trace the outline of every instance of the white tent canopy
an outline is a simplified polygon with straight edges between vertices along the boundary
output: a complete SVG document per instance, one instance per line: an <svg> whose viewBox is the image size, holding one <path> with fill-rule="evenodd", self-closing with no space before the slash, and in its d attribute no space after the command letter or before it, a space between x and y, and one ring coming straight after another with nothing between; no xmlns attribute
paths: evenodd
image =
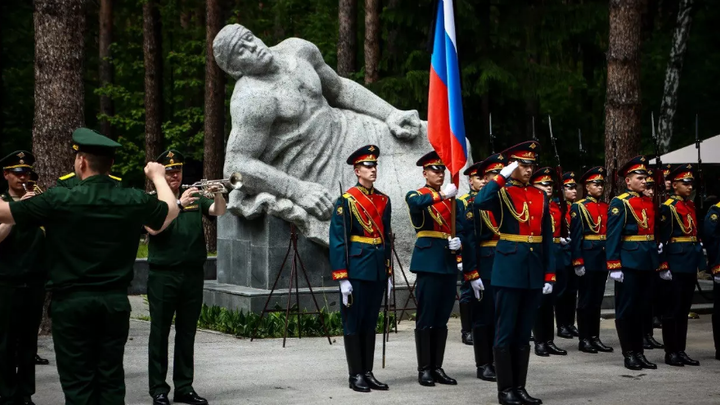
<svg viewBox="0 0 720 405"><path fill-rule="evenodd" d="M697 150L694 143L689 145L667 153L661 156L662 163L667 164L697 163ZM701 141L701 156L703 164L720 164L720 135L717 135ZM651 159L651 164L655 164L655 159Z"/></svg>

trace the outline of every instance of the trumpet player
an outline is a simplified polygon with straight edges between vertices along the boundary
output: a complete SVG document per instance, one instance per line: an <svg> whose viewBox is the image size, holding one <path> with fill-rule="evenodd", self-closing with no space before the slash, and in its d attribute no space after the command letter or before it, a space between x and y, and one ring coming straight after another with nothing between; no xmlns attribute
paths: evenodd
<svg viewBox="0 0 720 405"><path fill-rule="evenodd" d="M43 233L39 226L14 225L5 223L0 225L0 403L31 404L31 397L35 392L35 359L37 348L37 331L41 320L44 296L44 284L46 276L46 268L41 261L44 239ZM35 195L33 187L28 185L35 158L29 151L20 150L14 152L2 159L3 175L8 184L8 188L0 198L7 202L31 199Z"/></svg>
<svg viewBox="0 0 720 405"><path fill-rule="evenodd" d="M194 363L193 359L196 328L203 300L204 266L207 255L202 219L203 215L220 216L226 212L226 202L220 190L211 186L205 191L215 192L213 200L202 195L198 188L191 187L180 194L185 157L177 150L171 149L162 153L155 161L165 166L165 178L176 197L180 214L162 233L145 226L149 234L149 272L147 290L151 319L151 330L149 340L149 392L155 405L169 405L170 386L166 383L168 364L168 337L174 316L176 329L173 378L174 388L174 402L199 405L208 404L207 400L199 396L193 388Z"/></svg>

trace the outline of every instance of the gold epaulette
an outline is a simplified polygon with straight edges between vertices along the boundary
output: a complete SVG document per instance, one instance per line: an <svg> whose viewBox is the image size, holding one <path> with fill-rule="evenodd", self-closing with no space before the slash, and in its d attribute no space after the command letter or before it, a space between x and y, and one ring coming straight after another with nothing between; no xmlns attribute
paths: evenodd
<svg viewBox="0 0 720 405"><path fill-rule="evenodd" d="M587 200L584 198L582 199L581 199L575 202L574 204L581 204L585 202Z"/></svg>
<svg viewBox="0 0 720 405"><path fill-rule="evenodd" d="M613 198L622 199L627 199L628 195L629 196L631 195L628 193L625 193L621 194Z"/></svg>
<svg viewBox="0 0 720 405"><path fill-rule="evenodd" d="M672 206L674 201L677 201L671 198L670 198L666 200L663 204L667 206Z"/></svg>
<svg viewBox="0 0 720 405"><path fill-rule="evenodd" d="M71 178L75 176L76 175L73 171L72 173L69 173L60 177L59 176L59 180L63 180L63 181Z"/></svg>
<svg viewBox="0 0 720 405"><path fill-rule="evenodd" d="M352 195L348 193L344 193L342 197L346 199L348 199L352 198Z"/></svg>
<svg viewBox="0 0 720 405"><path fill-rule="evenodd" d="M110 176L108 177L116 181L121 182L122 180L122 178L111 175L107 175Z"/></svg>

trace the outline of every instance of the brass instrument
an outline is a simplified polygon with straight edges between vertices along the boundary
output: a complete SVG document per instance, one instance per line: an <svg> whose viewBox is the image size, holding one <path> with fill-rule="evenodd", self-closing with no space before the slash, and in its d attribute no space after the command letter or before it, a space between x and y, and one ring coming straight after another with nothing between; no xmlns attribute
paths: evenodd
<svg viewBox="0 0 720 405"><path fill-rule="evenodd" d="M242 186L242 176L239 172L235 172L227 179L210 180L204 179L192 184L183 184L179 187L182 189L196 188L200 189L201 194L208 198L214 198L214 194L220 193L221 194L229 194L231 191L240 189ZM155 190L148 193L152 195L156 194Z"/></svg>
<svg viewBox="0 0 720 405"><path fill-rule="evenodd" d="M43 190L34 182L29 182L25 183L22 183L25 192L30 192L31 190L28 189L28 184L32 184L32 191L35 195L39 195L43 193Z"/></svg>

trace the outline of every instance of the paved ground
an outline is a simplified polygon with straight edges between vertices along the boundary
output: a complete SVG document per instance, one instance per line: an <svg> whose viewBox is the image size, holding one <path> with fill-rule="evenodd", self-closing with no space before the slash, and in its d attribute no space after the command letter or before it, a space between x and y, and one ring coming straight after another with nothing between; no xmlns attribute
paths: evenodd
<svg viewBox="0 0 720 405"><path fill-rule="evenodd" d="M451 319L445 366L446 372L459 381L458 386L421 387L416 383L415 358L412 324L406 321L401 324L399 334L392 334L387 347L387 368L381 369L381 350L378 344L375 375L391 387L389 392L355 393L347 388L346 366L341 338L333 338L333 346L321 338L291 339L283 350L281 340L261 340L252 342L212 332L198 332L196 346L196 390L214 405L223 404L404 404L422 403L445 404L496 404L496 385L475 379L472 348L461 344L459 337L459 320ZM622 359L618 353L593 355L578 353L576 340L557 339L558 345L571 351L568 356L540 358L532 354L528 385L530 393L543 399L546 404L720 404L720 361L714 360L710 316L704 314L700 320L691 320L687 352L702 363L700 367L673 368L662 363L663 351L647 351L648 360L659 363L659 369L633 372L622 367ZM133 319L126 349L125 362L128 404L150 404L147 388L147 342L150 323ZM39 353L51 359L51 365L38 367L37 378L37 393L33 398L38 405L63 404L63 398L56 371L51 338L41 337ZM619 349L613 321L602 321L602 336L605 342ZM134 308L142 307L142 301L134 300Z"/></svg>

